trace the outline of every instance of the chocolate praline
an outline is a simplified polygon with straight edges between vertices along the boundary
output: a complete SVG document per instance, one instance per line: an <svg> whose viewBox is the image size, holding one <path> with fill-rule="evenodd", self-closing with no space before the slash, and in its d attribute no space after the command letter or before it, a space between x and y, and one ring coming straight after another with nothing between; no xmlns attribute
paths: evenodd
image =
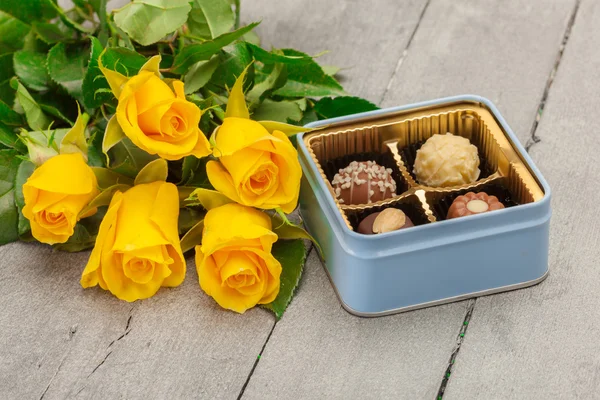
<svg viewBox="0 0 600 400"><path fill-rule="evenodd" d="M491 211L505 208L504 204L501 203L496 196L491 196L484 192L475 193L473 192L469 192L464 195L459 196L454 200L447 213L447 219L451 219L471 215L478 214Z"/></svg>
<svg viewBox="0 0 600 400"><path fill-rule="evenodd" d="M391 175L393 171L380 165L373 161L353 161L347 167L340 169L331 182L336 197L341 204L369 204L396 196L396 183Z"/></svg>
<svg viewBox="0 0 600 400"><path fill-rule="evenodd" d="M377 212L370 214L359 223L357 230L359 233L368 235L403 229L414 226L412 220L401 210L393 208L389 208L379 212ZM383 232L376 232L373 230L379 216L380 221L377 222L377 225L384 226L388 229ZM403 224L398 223L398 218L404 218ZM385 219L382 222L381 218Z"/></svg>
<svg viewBox="0 0 600 400"><path fill-rule="evenodd" d="M416 154L413 171L417 180L420 184L432 187L447 187L465 184L475 182L480 176L478 149L466 138L448 133L444 134L446 135L436 134L430 137L421 147Z"/></svg>

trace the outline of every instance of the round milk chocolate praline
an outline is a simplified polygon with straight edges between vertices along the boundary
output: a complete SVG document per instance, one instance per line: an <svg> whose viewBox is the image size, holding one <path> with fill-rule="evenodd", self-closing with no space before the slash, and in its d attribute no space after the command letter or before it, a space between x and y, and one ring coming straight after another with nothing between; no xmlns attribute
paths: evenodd
<svg viewBox="0 0 600 400"><path fill-rule="evenodd" d="M450 133L446 133L445 135L435 134L426 141L417 152L414 165L414 173L417 179L420 184L432 187L447 187L465 184L474 182L479 178L480 172L479 168L480 162L477 148L471 144L469 140L463 137L454 135Z"/></svg>
<svg viewBox="0 0 600 400"><path fill-rule="evenodd" d="M367 204L390 198L396 196L396 183L392 177L392 170L379 165L373 161L353 161L347 167L340 169L331 182L338 202L342 204Z"/></svg>
<svg viewBox="0 0 600 400"><path fill-rule="evenodd" d="M389 232L414 226L414 225L410 218L401 210L394 208L387 208L380 212L377 212L370 214L362 220L359 224L357 231L362 234L375 234Z"/></svg>
<svg viewBox="0 0 600 400"><path fill-rule="evenodd" d="M478 214L486 212L505 208L503 204L498 199L496 196L491 196L484 192L476 193L470 192L458 197L454 200L447 213L447 219L451 219L471 215Z"/></svg>

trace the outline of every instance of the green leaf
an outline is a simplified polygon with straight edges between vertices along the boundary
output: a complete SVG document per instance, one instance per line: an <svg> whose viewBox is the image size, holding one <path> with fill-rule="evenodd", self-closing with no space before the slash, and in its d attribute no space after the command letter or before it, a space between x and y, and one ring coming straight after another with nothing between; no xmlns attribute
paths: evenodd
<svg viewBox="0 0 600 400"><path fill-rule="evenodd" d="M10 86L10 80L15 74L13 67L13 54L4 54L0 56L0 101L1 101L7 104L13 104L15 96L15 93Z"/></svg>
<svg viewBox="0 0 600 400"><path fill-rule="evenodd" d="M57 13L62 22L67 26L80 32L89 34L94 32L95 29L92 27L87 28L70 18L63 10L63 9L54 3L51 2Z"/></svg>
<svg viewBox="0 0 600 400"><path fill-rule="evenodd" d="M202 61L193 65L184 77L185 91L186 94L190 94L195 92L206 85L219 65L219 57L215 56L208 61Z"/></svg>
<svg viewBox="0 0 600 400"><path fill-rule="evenodd" d="M221 121L223 121L225 117L225 113L221 106L216 106L210 111L214 112L214 115Z"/></svg>
<svg viewBox="0 0 600 400"><path fill-rule="evenodd" d="M273 245L272 252L273 256L281 263L282 271L280 278L280 289L279 293L273 302L262 306L272 311L275 315L277 319L280 319L291 301L295 290L300 280L307 254L307 250L302 240L279 240Z"/></svg>
<svg viewBox="0 0 600 400"><path fill-rule="evenodd" d="M135 50L135 47L128 34L118 27L110 17L107 22L109 28L112 33L112 45L115 46L124 47L131 50ZM114 43L116 38L116 44Z"/></svg>
<svg viewBox="0 0 600 400"><path fill-rule="evenodd" d="M0 143L3 147L15 149L18 147L19 152L23 152L22 142L20 142L16 133L9 127L0 122Z"/></svg>
<svg viewBox="0 0 600 400"><path fill-rule="evenodd" d="M111 202L112 198L117 191L124 192L131 188L131 185L123 184L116 184L103 190L88 204L81 211L79 215L85 215L91 211L92 209L104 206L108 206Z"/></svg>
<svg viewBox="0 0 600 400"><path fill-rule="evenodd" d="M22 48L24 44L24 38L30 30L30 27L17 19L3 12L0 12L0 51L8 53L9 52L13 52Z"/></svg>
<svg viewBox="0 0 600 400"><path fill-rule="evenodd" d="M100 189L106 189L112 186L122 184L126 185L133 186L134 180L109 169L101 167L92 167L92 171L93 171L97 179L98 185Z"/></svg>
<svg viewBox="0 0 600 400"><path fill-rule="evenodd" d="M89 0L89 2L92 6L98 17L100 24L100 29L97 35L100 42L106 44L108 40L108 30L109 30L107 22L107 0Z"/></svg>
<svg viewBox="0 0 600 400"><path fill-rule="evenodd" d="M184 158L182 165L182 177L179 183L181 185L196 187L201 187L209 189L213 189L208 179L206 171L206 165L209 160L208 156L200 160L194 156L188 156Z"/></svg>
<svg viewBox="0 0 600 400"><path fill-rule="evenodd" d="M290 222L285 215L280 211L281 215L279 214L275 214L271 215L272 227L273 232L277 234L279 239L289 240L296 239L303 239L310 240L315 246L320 253L322 252L321 248L317 241L301 226L296 225Z"/></svg>
<svg viewBox="0 0 600 400"><path fill-rule="evenodd" d="M302 118L303 114L298 104L294 101L282 101L276 102L266 98L261 105L256 109L252 117L255 120L266 120L283 122L294 121L298 121Z"/></svg>
<svg viewBox="0 0 600 400"><path fill-rule="evenodd" d="M180 242L183 253L193 249L195 246L200 244L202 239L202 235L204 227L204 223L203 218L191 228L182 238Z"/></svg>
<svg viewBox="0 0 600 400"><path fill-rule="evenodd" d="M111 101L115 97L110 90L109 84L99 68L99 57L102 56L102 63L104 67L118 72L127 76L135 75L146 62L145 58L137 52L123 48L107 48L105 52L103 46L97 38L91 36L91 42L90 57L87 69L82 83L83 101L86 108L96 108L107 102Z"/></svg>
<svg viewBox="0 0 600 400"><path fill-rule="evenodd" d="M235 17L230 5L229 0L194 0L192 4L192 9L189 14L187 25L191 34L202 39L211 39L228 32L234 25Z"/></svg>
<svg viewBox="0 0 600 400"><path fill-rule="evenodd" d="M40 107L46 114L56 117L69 125L74 125L73 120L65 114L67 108L65 103L57 100L50 100L46 96L46 99L39 98L38 103ZM50 101L50 105L46 102ZM47 103L42 103L43 100ZM53 92L49 94L54 94ZM72 111L71 109L67 111Z"/></svg>
<svg viewBox="0 0 600 400"><path fill-rule="evenodd" d="M204 219L206 212L202 210L198 210L194 208L185 207L180 209L178 220L178 227L179 235L183 235L189 231L197 224Z"/></svg>
<svg viewBox="0 0 600 400"><path fill-rule="evenodd" d="M48 70L50 78L65 88L67 92L77 99L81 99L83 95L82 89L82 85L84 77L87 60L89 56L89 50L79 46L72 46L68 47L63 43L59 43L52 48L48 54L47 61Z"/></svg>
<svg viewBox="0 0 600 400"><path fill-rule="evenodd" d="M198 205L202 206L206 210L210 210L232 202L234 201L228 198L228 197L217 191L203 188L196 188L189 197L188 205Z"/></svg>
<svg viewBox="0 0 600 400"><path fill-rule="evenodd" d="M146 184L158 181L166 181L168 173L168 168L167 161L161 158L152 161L143 167L135 178L134 185Z"/></svg>
<svg viewBox="0 0 600 400"><path fill-rule="evenodd" d="M17 80L13 79L11 82L11 86L16 85L12 82L16 82L17 98L25 113L27 122L31 129L37 131L41 131L47 129L52 121L42 110L40 106L31 96L25 87Z"/></svg>
<svg viewBox="0 0 600 400"><path fill-rule="evenodd" d="M109 89L109 86L98 66L98 59L104 50L99 40L95 37L91 37L91 45L88 66L83 79L82 84L83 100L84 106L88 109L92 109L98 107L113 98L112 93L96 93L100 89Z"/></svg>
<svg viewBox="0 0 600 400"><path fill-rule="evenodd" d="M209 83L206 87L214 92L225 92L235 84L236 77L240 76L249 64L250 66L247 71L247 78L244 86L244 90L248 90L253 84L255 77L255 69L253 64L251 55L244 42L239 42L225 49L219 53L219 66L213 74Z"/></svg>
<svg viewBox="0 0 600 400"><path fill-rule="evenodd" d="M311 108L305 112L303 117L299 123L300 126L305 126L308 124L319 120L318 116L314 110L314 109Z"/></svg>
<svg viewBox="0 0 600 400"><path fill-rule="evenodd" d="M48 20L56 16L56 11L53 3L49 0L2 0L0 3L0 10L1 10L28 24L34 21Z"/></svg>
<svg viewBox="0 0 600 400"><path fill-rule="evenodd" d="M258 104L263 101L263 99L267 97L274 91L284 86L287 80L287 68L285 64L278 63L273 68L273 69L266 79L261 82L254 85L254 86L247 94L248 101L252 104Z"/></svg>
<svg viewBox="0 0 600 400"><path fill-rule="evenodd" d="M184 186L179 186L177 187L179 199L180 209L182 208L196 206L198 205L196 201L195 200L191 200L190 197L196 188L192 187Z"/></svg>
<svg viewBox="0 0 600 400"><path fill-rule="evenodd" d="M173 32L183 25L186 21L191 8L188 0L135 0L119 9L114 11L114 20L117 26L128 34L131 38L144 46L149 45L158 41L168 34Z"/></svg>
<svg viewBox="0 0 600 400"><path fill-rule="evenodd" d="M21 115L13 110L7 104L0 100L0 121L5 124L14 126L18 126L22 125L23 121Z"/></svg>
<svg viewBox="0 0 600 400"><path fill-rule="evenodd" d="M334 76L340 72L341 68L337 66L325 65L327 66L321 66L323 70L327 75Z"/></svg>
<svg viewBox="0 0 600 400"><path fill-rule="evenodd" d="M356 97L343 96L345 97L327 98L323 98L314 104L314 110L322 119L326 119L375 110L380 109L376 105L364 99Z"/></svg>
<svg viewBox="0 0 600 400"><path fill-rule="evenodd" d="M47 43L38 38L40 37L32 28L23 39L23 45L22 49L25 50L44 53L48 51L49 47Z"/></svg>
<svg viewBox="0 0 600 400"><path fill-rule="evenodd" d="M22 161L19 165L15 179L15 201L18 211L18 232L19 236L25 235L30 229L30 225L29 220L22 215L22 210L25 205L23 190L23 185L35 170L35 165L29 161Z"/></svg>
<svg viewBox="0 0 600 400"><path fill-rule="evenodd" d="M8 243L19 239L18 229L18 210L15 201L15 179L17 175L18 168L22 160L17 157L17 152L13 150L0 150L0 245Z"/></svg>
<svg viewBox="0 0 600 400"><path fill-rule="evenodd" d="M88 141L88 164L92 167L106 167L106 158L101 149L103 137L102 126L102 120L98 121L97 119L98 125L90 128L92 132Z"/></svg>
<svg viewBox="0 0 600 400"><path fill-rule="evenodd" d="M113 49L106 49L100 56L98 60L98 66L107 82L113 94L116 98L119 98L122 89L131 73L125 64L121 62L120 58L115 58L115 55L123 54L127 58L131 57L132 61L137 60L143 62L143 65L135 66L135 70L141 70L147 63L145 59L135 52L124 48L117 48ZM158 64L152 60L147 62L154 65ZM98 91L106 92L106 89L99 89ZM155 56L158 60L161 56ZM109 58L103 57L108 54Z"/></svg>
<svg viewBox="0 0 600 400"><path fill-rule="evenodd" d="M306 111L309 104L306 98L302 98L294 100L299 107L303 112Z"/></svg>
<svg viewBox="0 0 600 400"><path fill-rule="evenodd" d="M239 28L240 22L240 10L241 12L240 5L240 0L230 0L230 3L235 6L235 19L234 28L237 29Z"/></svg>
<svg viewBox="0 0 600 400"><path fill-rule="evenodd" d="M22 50L14 53L14 70L16 74L20 79L28 88L39 91L47 90L49 86L49 77L46 65L46 54L30 51Z"/></svg>
<svg viewBox="0 0 600 400"><path fill-rule="evenodd" d="M204 61L209 59L221 49L231 43L256 27L259 23L253 23L235 31L223 34L211 40L199 44L195 44L184 47L181 51L175 58L172 72L181 74L185 74L192 65L200 61Z"/></svg>
<svg viewBox="0 0 600 400"><path fill-rule="evenodd" d="M306 64L312 61L313 57L305 54L297 55L286 55L280 50L271 51L271 52L251 43L246 43L253 56L256 60L266 64L282 63L287 64L292 64L301 65Z"/></svg>
<svg viewBox="0 0 600 400"><path fill-rule="evenodd" d="M107 48L102 57L102 63L104 67L118 72L129 77L136 75L138 72L147 62L146 58L140 54L132 50L120 47L113 48Z"/></svg>
<svg viewBox="0 0 600 400"><path fill-rule="evenodd" d="M197 206L198 202L194 200L191 200L190 197L194 191L198 188L187 186L178 186L177 188L177 192L179 195L179 208Z"/></svg>
<svg viewBox="0 0 600 400"><path fill-rule="evenodd" d="M11 148L16 150L20 153L23 153L27 151L25 146L22 141L19 140L18 136L13 129L6 125L0 122L0 143L6 147Z"/></svg>
<svg viewBox="0 0 600 400"><path fill-rule="evenodd" d="M202 115L199 125L202 133L208 136L212 133L214 129L213 126L216 125L216 121L213 120L213 113L218 106L210 106L215 108L208 110L204 107L205 111Z"/></svg>
<svg viewBox="0 0 600 400"><path fill-rule="evenodd" d="M48 44L52 44L64 41L67 41L71 39L74 33L66 26L60 22L54 23L50 23L36 22L32 23L32 29L38 36L42 41Z"/></svg>
<svg viewBox="0 0 600 400"><path fill-rule="evenodd" d="M125 138L109 150L109 159L111 160L109 167L116 172L131 178L135 178L140 170L147 164L159 157L154 155L150 155L133 144L129 138Z"/></svg>
<svg viewBox="0 0 600 400"><path fill-rule="evenodd" d="M11 88L10 84L10 80L6 80L2 82L0 82L0 102L2 102L8 106L7 107L11 108L7 104L14 104L15 96L16 95L15 91ZM10 68L12 69L12 62ZM1 66L0 66L1 69L3 67Z"/></svg>
<svg viewBox="0 0 600 400"><path fill-rule="evenodd" d="M258 46L260 46L261 41L260 38L256 32L252 31L249 32L242 36L242 38L245 42Z"/></svg>
<svg viewBox="0 0 600 400"><path fill-rule="evenodd" d="M71 0L74 5L80 8L84 8L85 9L87 7L89 0Z"/></svg>
<svg viewBox="0 0 600 400"><path fill-rule="evenodd" d="M96 238L101 223L106 211L106 207L101 207L97 213L92 216L80 220L75 227L74 234L70 237L66 243L60 244L55 244L53 247L58 250L70 252L76 252L85 250L94 247Z"/></svg>
<svg viewBox="0 0 600 400"><path fill-rule="evenodd" d="M344 95L345 93L341 85L332 77L326 74L320 66L313 60L300 65L292 64L288 64L288 80L285 86L274 92L274 94L285 97L298 97L321 96ZM307 57L307 54L291 49L282 49L285 56L302 56Z"/></svg>

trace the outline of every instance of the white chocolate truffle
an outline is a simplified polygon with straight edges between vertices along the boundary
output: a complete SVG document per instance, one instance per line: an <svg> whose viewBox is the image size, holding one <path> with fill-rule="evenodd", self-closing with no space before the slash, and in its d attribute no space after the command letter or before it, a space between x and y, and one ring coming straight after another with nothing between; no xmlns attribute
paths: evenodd
<svg viewBox="0 0 600 400"><path fill-rule="evenodd" d="M414 173L417 179L420 184L432 187L447 187L476 182L479 177L480 173L479 167L480 163L476 146L472 145L468 139L448 133L444 135L436 134L429 138L416 153L416 157L414 165Z"/></svg>

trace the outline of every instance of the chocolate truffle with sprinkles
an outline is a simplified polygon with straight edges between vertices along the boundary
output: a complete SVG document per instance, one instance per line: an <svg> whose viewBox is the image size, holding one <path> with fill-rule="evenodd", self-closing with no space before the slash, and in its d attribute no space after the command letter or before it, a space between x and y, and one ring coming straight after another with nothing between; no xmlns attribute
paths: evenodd
<svg viewBox="0 0 600 400"><path fill-rule="evenodd" d="M338 202L342 204L367 204L394 197L396 196L396 183L392 177L392 170L379 165L373 161L352 161L346 168L340 169L331 182Z"/></svg>

